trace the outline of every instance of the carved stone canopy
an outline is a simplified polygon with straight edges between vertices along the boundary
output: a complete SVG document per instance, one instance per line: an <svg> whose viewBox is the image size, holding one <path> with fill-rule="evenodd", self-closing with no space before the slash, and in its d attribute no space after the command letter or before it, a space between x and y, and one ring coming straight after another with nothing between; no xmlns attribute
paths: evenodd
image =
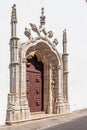
<svg viewBox="0 0 87 130"><path fill-rule="evenodd" d="M31 30L30 28L25 28L24 34L26 35L26 36L30 41L31 42L33 43L35 40L39 38L39 39L42 38L45 40L50 41L53 45L54 47L57 46L58 42L57 38L54 38L54 34L53 31L49 30L51 31L47 31L46 27L45 26L45 19L44 12L44 8L42 8L42 10L40 20L40 24L42 24L38 27L36 24L30 23ZM36 33L36 37L33 37L33 33Z"/></svg>
<svg viewBox="0 0 87 130"><path fill-rule="evenodd" d="M58 41L55 37L54 39L53 36L54 36L53 32L51 31L46 31L46 28L44 27L38 27L34 24L30 23L31 29L27 28L25 28L25 32L24 33L28 39L32 42L33 42L38 38L42 38L43 36L43 39L46 39L50 40L50 42L54 44L53 45L57 46L58 42ZM36 33L37 34L35 38L33 37L32 32L32 31ZM52 39L52 37L53 39L53 41L52 41L49 39Z"/></svg>

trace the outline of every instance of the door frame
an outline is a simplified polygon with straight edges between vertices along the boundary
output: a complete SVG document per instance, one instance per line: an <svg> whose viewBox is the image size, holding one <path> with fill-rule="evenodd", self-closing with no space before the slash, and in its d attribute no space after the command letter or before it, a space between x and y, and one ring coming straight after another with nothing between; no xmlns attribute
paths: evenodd
<svg viewBox="0 0 87 130"><path fill-rule="evenodd" d="M59 71L60 67L58 67L62 65L61 64L60 58L61 60L59 53L55 50L53 48L50 43L49 43L46 41L44 41L40 39L37 39L39 40L35 40L37 41L33 43L27 43L27 44L23 46L21 54L22 58L21 56L21 63L22 61L21 68L21 75L22 81L21 79L21 84L22 94L24 89L24 93L26 93L26 74L25 76L26 72L26 59L27 57L30 58L35 55L37 56L39 62L40 60L44 65L44 79L43 84L44 82L43 90L44 88L44 94L43 111L45 111L45 113L50 113L48 114L57 113L57 106L56 102L58 99L58 89L62 88L61 87L61 83L60 82L62 81L58 82L58 80L60 76L60 81L62 77L61 75L59 76ZM53 77L53 72L50 72L54 70L53 69L52 69L53 67L56 75L54 79ZM54 92L53 91L52 87L55 87ZM52 97L55 95L56 95L56 97ZM62 92L61 90L60 94L61 96L61 92ZM55 82L55 83L52 82L56 81Z"/></svg>

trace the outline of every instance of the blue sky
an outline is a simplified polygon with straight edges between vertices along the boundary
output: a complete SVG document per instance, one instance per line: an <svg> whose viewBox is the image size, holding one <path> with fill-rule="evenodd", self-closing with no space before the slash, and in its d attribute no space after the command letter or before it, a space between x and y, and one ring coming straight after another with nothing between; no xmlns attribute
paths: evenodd
<svg viewBox="0 0 87 130"><path fill-rule="evenodd" d="M9 67L10 59L9 61L10 54L9 43L10 37L10 33L11 27L10 29L11 9L12 5L15 3L17 7L17 17L18 21L17 30L17 34L21 41L27 40L27 39L24 35L24 31L25 27L29 27L29 22L34 23L38 25L39 27L39 18L41 11L41 7L43 6L45 7L46 21L46 26L47 30L53 30L55 37L57 37L59 41L59 45L57 47L59 52L61 52L62 48L62 33L65 28L67 29L68 46L69 60L69 92L70 100L71 110L74 110L83 108L87 107L87 101L86 103L87 95L87 57L86 59L87 53L87 3L83 0L32 0L13 0L9 1L3 0L1 4L0 5L0 41L1 41L0 46L0 124L2 124L5 122L5 118L7 105L7 95L9 91Z"/></svg>

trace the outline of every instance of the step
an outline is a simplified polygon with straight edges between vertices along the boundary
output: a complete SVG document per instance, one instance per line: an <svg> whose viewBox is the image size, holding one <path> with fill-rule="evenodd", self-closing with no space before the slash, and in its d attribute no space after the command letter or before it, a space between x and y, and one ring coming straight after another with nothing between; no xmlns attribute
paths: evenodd
<svg viewBox="0 0 87 130"><path fill-rule="evenodd" d="M31 115L36 115L41 114L45 114L45 111L41 111L39 112L31 112Z"/></svg>

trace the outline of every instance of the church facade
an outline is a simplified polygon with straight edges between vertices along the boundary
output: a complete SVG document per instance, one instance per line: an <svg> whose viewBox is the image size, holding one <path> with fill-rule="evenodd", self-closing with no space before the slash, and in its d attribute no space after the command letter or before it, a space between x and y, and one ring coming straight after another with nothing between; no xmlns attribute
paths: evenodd
<svg viewBox="0 0 87 130"><path fill-rule="evenodd" d="M63 31L63 52L59 53L56 48L58 42L57 38L54 38L54 35L52 31L47 31L45 26L45 22L46 18L44 14L44 8L42 8L42 10L40 18L40 26L38 27L37 25L30 23L30 28L25 28L24 35L28 38L27 42L23 42L22 44L16 34L17 17L16 14L16 5L13 5L12 9L11 24L11 29L10 50L10 66L9 64L10 72L10 91L8 95L8 102L7 107L6 122L7 124L11 124L19 122L27 121L31 118L31 114L34 113L38 114L40 112L44 112L44 114L59 114L57 115L67 113L70 111L68 95L68 60L67 45L67 41L66 30ZM33 36L33 33L35 33L35 36Z"/></svg>

